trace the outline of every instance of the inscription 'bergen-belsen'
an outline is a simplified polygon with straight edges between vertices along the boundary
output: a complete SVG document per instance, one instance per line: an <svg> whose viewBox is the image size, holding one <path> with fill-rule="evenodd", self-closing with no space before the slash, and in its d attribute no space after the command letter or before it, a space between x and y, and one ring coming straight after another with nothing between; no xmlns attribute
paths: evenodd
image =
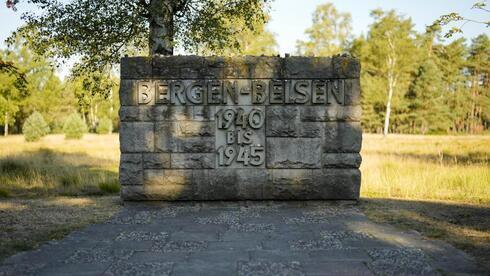
<svg viewBox="0 0 490 276"><path fill-rule="evenodd" d="M344 80L247 80L243 81L231 80L202 80L194 81L172 80L158 80L152 82L140 81L138 85L138 104L148 104L152 102L156 104L184 105L188 104L195 105L224 105L255 104L259 105L288 104L332 104L334 101L342 106L344 97ZM247 103L241 102L240 95L245 96L250 96L250 101Z"/></svg>
<svg viewBox="0 0 490 276"><path fill-rule="evenodd" d="M265 146L262 142L263 128L265 121L264 109L244 107L250 105L313 104L343 104L344 92L344 80L338 80L200 80L196 81L188 80L157 80L152 82L140 81L138 85L138 104L143 105L147 104L164 105L242 105L243 107L231 108L223 108L217 111L215 115L217 125L217 137L221 130L225 132L224 141L216 143L216 152L217 156L216 163L217 167L245 167L249 166L256 167L263 166L265 162Z"/></svg>
<svg viewBox="0 0 490 276"><path fill-rule="evenodd" d="M360 100L360 62L352 57L343 55L331 57L201 57L197 56L141 57L130 57L121 59L120 112L121 123L120 130L121 159L120 168L121 195L126 200L266 200L359 199L362 130L360 124L361 113Z"/></svg>

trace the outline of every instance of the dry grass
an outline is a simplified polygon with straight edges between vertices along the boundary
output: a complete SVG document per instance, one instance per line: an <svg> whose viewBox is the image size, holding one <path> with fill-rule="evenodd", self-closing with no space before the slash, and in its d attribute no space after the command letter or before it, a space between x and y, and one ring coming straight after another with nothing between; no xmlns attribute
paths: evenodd
<svg viewBox="0 0 490 276"><path fill-rule="evenodd" d="M37 247L40 243L55 239L60 239L72 231L92 223L95 223L106 220L112 216L120 207L119 198L114 196L110 197L105 196L103 197L83 197L79 198L59 197L36 199L4 199L0 200L0 239L0 260L19 251L28 250Z"/></svg>
<svg viewBox="0 0 490 276"><path fill-rule="evenodd" d="M428 237L444 240L471 254L490 272L490 200L490 136L419 136L393 135L385 139L377 135L365 135L362 153L363 158L362 171L361 206L369 218L380 223L389 223L404 229L415 230Z"/></svg>
<svg viewBox="0 0 490 276"><path fill-rule="evenodd" d="M97 195L118 192L118 170L119 150L118 135L87 135L81 140L65 140L62 135L50 135L38 142L30 143L25 142L23 136L12 136L5 138L0 138L0 196L20 197L33 197L57 195Z"/></svg>
<svg viewBox="0 0 490 276"><path fill-rule="evenodd" d="M427 200L446 200L467 203L490 204L490 136L422 136L392 135L385 139L381 136L375 135L365 135L362 152L363 160L361 168L363 177L361 195L368 198L393 198Z"/></svg>

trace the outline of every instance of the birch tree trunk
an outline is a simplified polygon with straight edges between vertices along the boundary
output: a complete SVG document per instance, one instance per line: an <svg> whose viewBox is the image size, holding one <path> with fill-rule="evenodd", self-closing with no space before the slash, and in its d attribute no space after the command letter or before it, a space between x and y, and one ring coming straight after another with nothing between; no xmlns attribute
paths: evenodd
<svg viewBox="0 0 490 276"><path fill-rule="evenodd" d="M168 56L173 54L174 23L173 19L174 9L174 4L171 3L178 0L151 0L149 8L150 10L150 31L149 44L150 56L157 55L163 55Z"/></svg>
<svg viewBox="0 0 490 276"><path fill-rule="evenodd" d="M388 36L389 53L387 61L388 85L388 97L386 106L386 110L385 117L383 133L386 138L387 134L388 136L391 111L391 105L394 91L396 84L395 68L397 60L396 57L395 46L393 42L390 34L388 33L387 38Z"/></svg>
<svg viewBox="0 0 490 276"><path fill-rule="evenodd" d="M4 132L4 136L8 136L9 126L9 114L7 111L5 114L5 119Z"/></svg>
<svg viewBox="0 0 490 276"><path fill-rule="evenodd" d="M389 130L389 126L391 111L391 105L393 94L393 87L392 82L390 79L388 82L388 98L386 107L386 111L384 125L383 133L385 137L388 135Z"/></svg>

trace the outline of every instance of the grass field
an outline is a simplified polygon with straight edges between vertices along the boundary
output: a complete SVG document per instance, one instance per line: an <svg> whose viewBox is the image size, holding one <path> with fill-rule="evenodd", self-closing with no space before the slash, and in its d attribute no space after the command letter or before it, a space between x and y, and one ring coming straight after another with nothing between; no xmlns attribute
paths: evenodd
<svg viewBox="0 0 490 276"><path fill-rule="evenodd" d="M372 220L396 225L402 228L418 231L427 237L443 239L472 254L483 264L490 263L490 174L490 136L422 136L392 135L387 138L377 135L365 135L363 143L362 184L360 206ZM0 224L0 258L17 251L35 247L40 242L59 237L68 232L84 225L105 219L114 213L120 205L117 199L118 186L117 181L118 175L119 143L117 134L109 135L87 135L81 140L64 140L62 135L51 135L36 143L26 143L22 136L0 137L0 220L9 222ZM61 217L63 223L45 223L55 221Z"/></svg>

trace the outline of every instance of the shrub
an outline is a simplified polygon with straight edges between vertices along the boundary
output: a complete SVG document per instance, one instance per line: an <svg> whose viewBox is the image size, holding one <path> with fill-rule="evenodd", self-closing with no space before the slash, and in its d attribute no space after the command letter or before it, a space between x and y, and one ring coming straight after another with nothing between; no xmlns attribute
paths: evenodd
<svg viewBox="0 0 490 276"><path fill-rule="evenodd" d="M87 131L87 127L84 121L78 114L75 113L71 115L65 120L63 127L63 131L65 135L65 139L81 139L83 136Z"/></svg>
<svg viewBox="0 0 490 276"><path fill-rule="evenodd" d="M38 112L33 112L27 119L24 124L22 128L22 131L24 135L26 141L30 142L37 141L42 137L46 135L50 132L50 129L48 125L45 121L42 115Z"/></svg>
<svg viewBox="0 0 490 276"><path fill-rule="evenodd" d="M112 122L109 118L105 117L103 117L99 122L96 129L96 133L99 134L108 134L112 133Z"/></svg>

